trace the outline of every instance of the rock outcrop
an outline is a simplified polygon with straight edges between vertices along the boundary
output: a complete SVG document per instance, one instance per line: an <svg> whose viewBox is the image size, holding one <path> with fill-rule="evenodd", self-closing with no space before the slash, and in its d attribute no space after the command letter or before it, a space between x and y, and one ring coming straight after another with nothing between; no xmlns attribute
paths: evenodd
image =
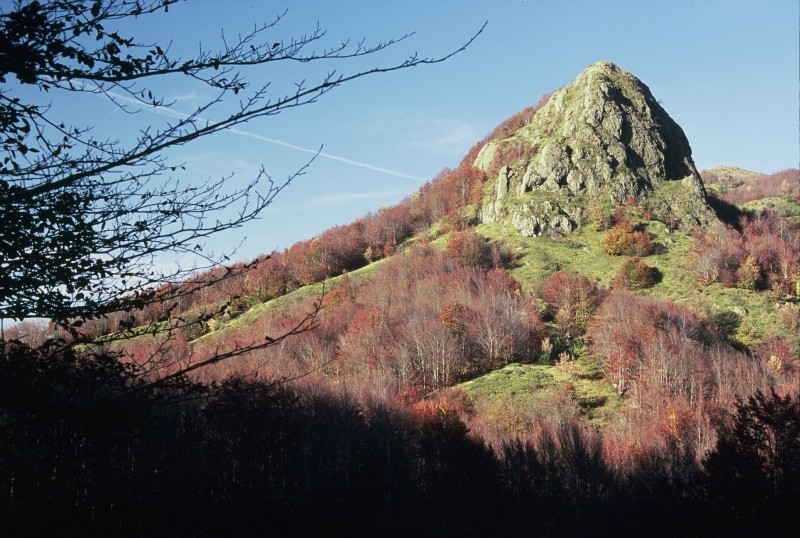
<svg viewBox="0 0 800 538"><path fill-rule="evenodd" d="M704 186L692 160L690 146L682 129L670 117L640 80L609 62L600 62L589 67L571 84L554 93L529 124L521 128L510 137L488 142L478 154L474 166L495 175L494 188L482 207L481 220L488 223L506 220L521 234L528 236L547 234L555 236L570 233L584 220L589 202L603 200L618 205L632 197L641 202L645 200L656 218L673 221L686 230L715 218L707 204ZM501 163L496 162L501 155L525 155L525 157Z"/></svg>

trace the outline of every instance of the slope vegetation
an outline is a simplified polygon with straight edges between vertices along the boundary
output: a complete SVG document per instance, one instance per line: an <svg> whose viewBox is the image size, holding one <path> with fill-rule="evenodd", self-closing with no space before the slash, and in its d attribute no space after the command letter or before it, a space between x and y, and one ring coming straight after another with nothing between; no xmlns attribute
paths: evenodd
<svg viewBox="0 0 800 538"><path fill-rule="evenodd" d="M19 531L42 508L41 535L63 527L81 534L219 534L235 531L280 535L485 535L496 531L550 535L633 534L658 520L665 535L753 530L765 521L777 527L795 513L800 437L800 198L798 169L762 176L724 169L704 174L716 181L708 197L684 136L641 82L609 63L593 65L570 86L507 120L471 149L457 169L444 171L407 200L279 252L195 278L215 282L188 296L167 285L159 293L174 295L169 323L154 323L164 313L144 309L128 318L97 319L81 328L88 343L61 356L31 351L19 342L3 351L1 417L12 430L0 461L20 461L15 468L0 464L4 485L0 516ZM763 436L776 440L784 460L752 443ZM756 491L759 503L737 495Z"/></svg>

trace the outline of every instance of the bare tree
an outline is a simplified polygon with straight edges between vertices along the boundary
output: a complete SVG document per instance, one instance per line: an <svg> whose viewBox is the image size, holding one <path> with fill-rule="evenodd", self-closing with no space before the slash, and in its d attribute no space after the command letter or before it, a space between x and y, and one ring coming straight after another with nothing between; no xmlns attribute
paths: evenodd
<svg viewBox="0 0 800 538"><path fill-rule="evenodd" d="M231 41L224 36L220 50L202 50L191 59L172 55L167 45L141 43L117 30L123 21L128 28L165 14L177 0L17 1L8 11L0 13L0 124L3 153L0 173L0 318L46 317L74 330L83 320L138 308L157 300L166 303L207 283L185 279L193 269L216 267L226 259L204 253L204 241L213 234L236 228L258 217L280 191L305 169L276 182L263 169L243 187L230 189L226 176L207 184L190 183L178 177L182 165L169 161L167 151L247 122L314 102L336 87L366 76L441 62L466 48L482 30L453 52L433 59L415 54L399 62L345 73L336 70L296 83L293 92L276 93L266 84L256 88L247 81L246 70L293 62L313 71L324 63L353 61L378 54L409 38L411 34L370 45L345 41L333 47L323 47L326 31L317 26L308 34L283 40L266 39L278 29L284 14ZM154 90L158 80L175 77L216 90L216 95L187 115L175 116L162 126L144 129L127 142L95 137L92 127L62 124L54 107L25 102L25 86L52 94L101 94L129 113L142 106L168 111L170 104ZM191 253L199 256L200 266L168 272L153 270L153 257L165 253ZM237 107L215 120L208 119L235 98ZM170 294L156 291L163 283L172 283Z"/></svg>

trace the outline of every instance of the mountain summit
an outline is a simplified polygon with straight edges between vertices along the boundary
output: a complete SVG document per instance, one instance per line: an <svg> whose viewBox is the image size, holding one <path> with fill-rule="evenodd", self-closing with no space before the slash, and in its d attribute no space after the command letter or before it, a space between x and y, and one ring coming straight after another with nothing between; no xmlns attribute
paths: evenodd
<svg viewBox="0 0 800 538"><path fill-rule="evenodd" d="M599 62L590 66L569 85L554 93L528 124L520 128L508 138L489 141L479 153L473 166L487 172L497 170L494 188L485 201L480 219L486 223L507 221L522 235L562 235L572 231L584 221L590 200L618 205L632 199L646 206L657 219L672 222L686 230L716 218L707 204L704 186L692 159L690 145L683 131L654 98L648 87L634 76L609 62Z"/></svg>

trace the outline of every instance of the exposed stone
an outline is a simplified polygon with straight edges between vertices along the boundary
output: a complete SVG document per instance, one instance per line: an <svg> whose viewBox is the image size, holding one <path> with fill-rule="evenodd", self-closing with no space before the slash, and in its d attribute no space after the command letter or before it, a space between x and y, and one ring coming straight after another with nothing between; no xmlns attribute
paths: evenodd
<svg viewBox="0 0 800 538"><path fill-rule="evenodd" d="M521 236L532 237L545 234L553 237L570 234L577 226L576 222L572 219L567 211L556 203L549 201L545 201L541 203L520 206L513 214L511 218L511 224Z"/></svg>
<svg viewBox="0 0 800 538"><path fill-rule="evenodd" d="M560 235L572 232L581 221L581 210L588 200L602 198L621 205L629 196L641 200L652 197L656 215L685 229L709 222L715 218L706 201L705 189L691 157L691 149L683 131L668 115L640 80L609 62L600 62L589 67L571 84L554 93L530 123L506 139L489 141L480 151L474 165L489 173L501 145L511 143L528 145L534 148L529 157L500 167L490 199L485 201L480 218L487 223L507 218L521 234L529 236L543 234ZM661 186L668 183L680 185L680 194L670 188L668 193L658 196Z"/></svg>
<svg viewBox="0 0 800 538"><path fill-rule="evenodd" d="M735 306L731 308L731 309L734 313L741 317L749 316L747 315L749 314L748 310L742 307L738 306Z"/></svg>
<svg viewBox="0 0 800 538"><path fill-rule="evenodd" d="M549 224L549 228L557 233L565 235L571 233L574 228L574 223L564 215L557 215L552 218Z"/></svg>

